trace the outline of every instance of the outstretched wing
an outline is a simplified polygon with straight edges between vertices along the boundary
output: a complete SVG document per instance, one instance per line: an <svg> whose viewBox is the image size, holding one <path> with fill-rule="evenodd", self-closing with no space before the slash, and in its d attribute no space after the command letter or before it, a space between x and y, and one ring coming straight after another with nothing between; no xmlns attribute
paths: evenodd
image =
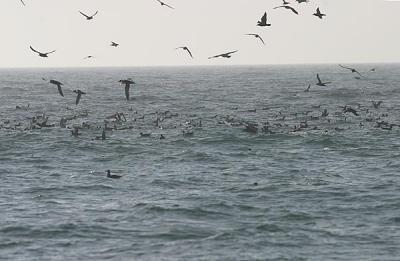
<svg viewBox="0 0 400 261"><path fill-rule="evenodd" d="M61 85L57 85L58 87L59 94L63 97L64 97L62 90Z"/></svg>
<svg viewBox="0 0 400 261"><path fill-rule="evenodd" d="M169 5L164 3L164 5L170 8L170 9L174 9L175 8Z"/></svg>
<svg viewBox="0 0 400 261"><path fill-rule="evenodd" d="M322 82L320 78L319 74L317 74L317 78L319 83L323 83Z"/></svg>
<svg viewBox="0 0 400 261"><path fill-rule="evenodd" d="M259 38L264 45L265 45L265 44L264 40L261 38L262 37L258 35L257 38Z"/></svg>
<svg viewBox="0 0 400 261"><path fill-rule="evenodd" d="M81 98L81 93L78 92L78 94L76 100L76 104L77 106Z"/></svg>
<svg viewBox="0 0 400 261"><path fill-rule="evenodd" d="M46 55L49 54L56 52L56 50L53 50L53 51L45 53Z"/></svg>
<svg viewBox="0 0 400 261"><path fill-rule="evenodd" d="M234 50L236 51L232 51L224 54L224 55L228 55L238 52L238 50Z"/></svg>
<svg viewBox="0 0 400 261"><path fill-rule="evenodd" d="M340 64L339 65L340 67L345 69L352 70L353 70L353 68L347 67Z"/></svg>
<svg viewBox="0 0 400 261"><path fill-rule="evenodd" d="M89 16L85 14L80 11L78 12L87 18L89 18Z"/></svg>
<svg viewBox="0 0 400 261"><path fill-rule="evenodd" d="M125 91L126 99L129 100L129 92L130 86L131 85L127 84L125 86Z"/></svg>
<svg viewBox="0 0 400 261"><path fill-rule="evenodd" d="M293 12L298 15L298 13L294 8L289 6L285 6L285 8L289 9Z"/></svg>
<svg viewBox="0 0 400 261"><path fill-rule="evenodd" d="M30 47L30 48L33 52L41 54L40 53L40 52L36 50L31 46Z"/></svg>
<svg viewBox="0 0 400 261"><path fill-rule="evenodd" d="M267 21L267 13L265 12L261 19L261 23L265 24Z"/></svg>
<svg viewBox="0 0 400 261"><path fill-rule="evenodd" d="M98 10L92 15L93 18L96 14L97 16Z"/></svg>
<svg viewBox="0 0 400 261"><path fill-rule="evenodd" d="M188 48L185 48L185 49L189 54L191 57L192 59L193 57L193 56L191 52Z"/></svg>
<svg viewBox="0 0 400 261"><path fill-rule="evenodd" d="M221 55L220 53L220 55L216 55L208 58L208 59L217 58L223 55Z"/></svg>

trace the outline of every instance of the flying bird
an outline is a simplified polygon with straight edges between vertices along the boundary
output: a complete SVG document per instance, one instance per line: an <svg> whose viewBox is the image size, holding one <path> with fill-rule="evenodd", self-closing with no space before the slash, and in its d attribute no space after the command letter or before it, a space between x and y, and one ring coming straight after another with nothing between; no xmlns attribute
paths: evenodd
<svg viewBox="0 0 400 261"><path fill-rule="evenodd" d="M30 47L30 48L33 52L38 53L40 57L48 57L48 54L54 53L56 50L50 51L52 52L43 53L36 50L31 46Z"/></svg>
<svg viewBox="0 0 400 261"><path fill-rule="evenodd" d="M284 8L290 10L294 13L298 15L298 12L292 7L288 5L283 5L281 6L275 7L274 9L280 8Z"/></svg>
<svg viewBox="0 0 400 261"><path fill-rule="evenodd" d="M183 46L184 47L179 47L175 49L181 49L188 52L188 54L192 57L190 58L194 58L191 52L188 48L189 47Z"/></svg>
<svg viewBox="0 0 400 261"><path fill-rule="evenodd" d="M171 9L175 9L175 8L159 0L155 0L161 4L161 6L165 6L170 8Z"/></svg>
<svg viewBox="0 0 400 261"><path fill-rule="evenodd" d="M129 100L129 93L130 85L135 84L135 82L133 81L129 78L125 80L119 80L120 83L125 85L125 95L127 100Z"/></svg>
<svg viewBox="0 0 400 261"><path fill-rule="evenodd" d="M81 98L82 94L86 94L87 93L80 91L82 90L77 89L79 90L74 90L73 92L77 94L76 100L76 104L77 106Z"/></svg>
<svg viewBox="0 0 400 261"><path fill-rule="evenodd" d="M340 63L339 65L340 67L351 71L352 73L356 73L362 77L364 77L364 76L360 74L361 73L356 70L356 69L344 66L343 67Z"/></svg>
<svg viewBox="0 0 400 261"><path fill-rule="evenodd" d="M310 1L306 0L295 0L300 4L301 3L306 3Z"/></svg>
<svg viewBox="0 0 400 261"><path fill-rule="evenodd" d="M291 3L284 0L281 1L283 1L283 5L289 5Z"/></svg>
<svg viewBox="0 0 400 261"><path fill-rule="evenodd" d="M231 55L234 53L238 52L238 50L234 51L233 51L217 55L207 58L209 59L221 57L226 58L231 58Z"/></svg>
<svg viewBox="0 0 400 261"><path fill-rule="evenodd" d="M315 85L320 86L327 86L325 85L332 83L330 82L322 82L319 76L319 74L317 74L318 83Z"/></svg>
<svg viewBox="0 0 400 261"><path fill-rule="evenodd" d="M322 17L327 15L322 13L321 14L319 7L318 7L316 11L317 12L312 15L319 17L320 19L324 18Z"/></svg>
<svg viewBox="0 0 400 261"><path fill-rule="evenodd" d="M84 59L89 59L96 58L94 56L90 55L83 58Z"/></svg>
<svg viewBox="0 0 400 261"><path fill-rule="evenodd" d="M91 16L89 16L80 11L79 12L79 13L86 17L87 20L92 20L93 19L96 14L97 16L98 11L97 11Z"/></svg>
<svg viewBox="0 0 400 261"><path fill-rule="evenodd" d="M50 83L56 85L58 87L58 91L61 96L64 97L61 86L64 84L56 80L50 80Z"/></svg>
<svg viewBox="0 0 400 261"><path fill-rule="evenodd" d="M267 23L267 13L265 12L260 21L257 22L257 26L263 26L261 27L267 26L271 26L271 24Z"/></svg>
<svg viewBox="0 0 400 261"><path fill-rule="evenodd" d="M111 40L111 45L110 46L114 47L118 47L119 45L119 44L112 41Z"/></svg>
<svg viewBox="0 0 400 261"><path fill-rule="evenodd" d="M263 39L262 39L260 35L251 33L252 34L244 34L247 35L254 36L256 38L260 39L260 40L265 46L265 43Z"/></svg>

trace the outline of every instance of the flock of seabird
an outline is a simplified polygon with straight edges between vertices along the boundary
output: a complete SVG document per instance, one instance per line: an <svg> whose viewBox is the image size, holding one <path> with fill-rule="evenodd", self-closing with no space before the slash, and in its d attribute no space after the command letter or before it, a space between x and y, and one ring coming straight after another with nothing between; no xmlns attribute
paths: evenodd
<svg viewBox="0 0 400 261"><path fill-rule="evenodd" d="M334 123L346 123L349 118L353 117L361 129L369 123L375 127L385 130L390 130L399 124L389 123L388 114L379 112L383 104L383 101L372 101L372 108L364 104L358 104L356 108L346 105L335 111L329 112L327 108L322 109L319 105L311 110L289 114L266 107L260 110L265 113L268 120L263 122L255 122L228 115L215 115L208 118L194 119L188 116L185 120L184 115L167 111L159 111L141 115L131 107L128 112L133 117L127 118L123 112L117 112L105 118L101 136L97 136L92 140L106 140L106 132L133 129L135 123L149 119L148 125L161 130L181 128L181 134L185 137L193 136L196 128L202 128L204 124L226 125L232 127L238 127L249 133L260 133L269 135L291 133L309 130L327 130ZM20 122L13 122L6 120L0 121L0 130L19 130L23 131L43 128L56 127L56 123L48 123L49 117L44 113L30 118L28 125ZM71 133L75 138L81 135L80 130L87 129L96 129L100 128L85 122L78 125L69 123L77 119L88 118L88 111L78 113L76 112L72 115L60 117L59 128L71 128ZM125 99L130 101L130 87L136 83L130 78L118 80L125 88ZM285 9L299 16L298 11L286 0L282 0L283 4L273 9ZM273 26L268 20L267 12L265 12L255 26L268 27ZM42 78L51 84L56 86L60 95L64 98L63 83L54 79L49 80ZM221 58L230 58L239 50L235 50L208 57L208 59ZM356 69L339 64L340 68L347 70L357 75L356 79L367 78ZM31 46L29 46L32 51L45 59L56 51L42 52L37 50ZM85 92L78 89L72 91L77 95L75 105L77 106ZM332 83L322 80L318 73L316 86L324 87ZM91 15L78 11L86 20L93 20L99 12L97 11ZM186 46L182 46L175 49L185 51L193 59L194 57L190 49ZM318 7L313 15L322 20L325 15ZM259 34L253 33L244 34L260 40L265 45L263 38ZM111 174L111 170L106 170L107 177L116 180L122 176ZM176 9L172 6L159 0L154 0L164 7ZM31 105L26 106L16 106L16 110L29 110ZM152 133L146 133L140 132L140 138L152 137ZM251 109L241 113L258 113L257 109ZM119 43L111 41L110 47L118 47ZM298 4L310 2L307 0L295 0ZM304 92L310 92L312 86L310 83ZM160 140L165 139L165 132L159 135ZM174 123L173 118L179 118L179 124ZM335 127L333 131L343 131L340 127ZM95 57L89 55L83 59L91 59ZM239 108L232 108L234 112ZM374 72L375 68L369 71ZM24 6L24 1L20 0Z"/></svg>

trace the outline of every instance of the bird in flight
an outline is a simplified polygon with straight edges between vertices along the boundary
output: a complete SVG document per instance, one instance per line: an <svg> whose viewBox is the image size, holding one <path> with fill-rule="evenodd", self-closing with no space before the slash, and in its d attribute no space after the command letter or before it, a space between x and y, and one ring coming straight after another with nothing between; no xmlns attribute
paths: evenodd
<svg viewBox="0 0 400 261"><path fill-rule="evenodd" d="M76 100L76 104L77 106L81 98L82 94L86 94L87 93L80 91L82 90L77 89L79 90L73 90L73 92L77 94Z"/></svg>
<svg viewBox="0 0 400 261"><path fill-rule="evenodd" d="M267 23L267 13L265 12L260 21L257 22L257 26L271 26L271 24Z"/></svg>
<svg viewBox="0 0 400 261"><path fill-rule="evenodd" d="M300 4L301 3L306 3L310 1L306 0L295 0Z"/></svg>
<svg viewBox="0 0 400 261"><path fill-rule="evenodd" d="M319 17L320 19L324 18L322 17L327 15L322 13L321 14L319 7L318 7L316 11L317 12L312 15Z"/></svg>
<svg viewBox="0 0 400 261"><path fill-rule="evenodd" d="M287 0L281 0L283 1L283 5L289 5L291 3L286 1Z"/></svg>
<svg viewBox="0 0 400 261"><path fill-rule="evenodd" d="M114 47L118 47L119 45L119 44L112 41L111 40L111 45L110 46Z"/></svg>
<svg viewBox="0 0 400 261"><path fill-rule="evenodd" d="M281 6L275 7L274 9L280 8L284 8L290 10L294 13L298 15L298 12L292 7L288 5L283 5Z"/></svg>
<svg viewBox="0 0 400 261"><path fill-rule="evenodd" d="M263 39L262 39L260 35L251 33L249 34L244 34L247 35L254 36L256 38L260 39L260 40L265 46L265 43Z"/></svg>
<svg viewBox="0 0 400 261"><path fill-rule="evenodd" d="M93 19L96 14L97 16L98 11L97 11L91 16L89 16L80 11L79 12L79 13L86 17L87 20L92 20Z"/></svg>
<svg viewBox="0 0 400 261"><path fill-rule="evenodd" d="M175 49L181 49L188 52L188 54L192 57L190 58L194 58L191 52L188 48L189 47L183 46L184 47L179 47Z"/></svg>
<svg viewBox="0 0 400 261"><path fill-rule="evenodd" d="M84 59L89 59L96 58L94 56L90 55L83 58Z"/></svg>
<svg viewBox="0 0 400 261"><path fill-rule="evenodd" d="M159 0L155 0L161 4L161 6L165 6L170 8L171 9L175 9L175 8Z"/></svg>
<svg viewBox="0 0 400 261"><path fill-rule="evenodd" d="M50 80L50 83L56 85L58 88L59 94L63 97L64 97L61 86L64 84L56 80Z"/></svg>
<svg viewBox="0 0 400 261"><path fill-rule="evenodd" d="M129 92L130 86L131 84L135 84L135 82L131 80L133 79L129 78L125 80L119 80L120 83L125 85L125 95L127 100L129 100Z"/></svg>
<svg viewBox="0 0 400 261"><path fill-rule="evenodd" d="M43 53L36 50L31 46L30 47L30 48L33 52L38 53L40 57L48 57L48 54L54 53L56 50L50 51L52 52Z"/></svg>
<svg viewBox="0 0 400 261"><path fill-rule="evenodd" d="M325 85L332 83L330 82L322 82L320 78L319 74L317 74L318 83L315 85L320 86L327 86Z"/></svg>
<svg viewBox="0 0 400 261"><path fill-rule="evenodd" d="M234 51L233 51L217 55L207 58L209 59L221 57L226 58L231 58L231 55L234 53L238 52L238 50Z"/></svg>
<svg viewBox="0 0 400 261"><path fill-rule="evenodd" d="M364 77L364 76L360 74L360 72L353 68L348 67L344 66L343 67L340 63L339 65L340 67L351 71L353 73L357 73L359 76Z"/></svg>

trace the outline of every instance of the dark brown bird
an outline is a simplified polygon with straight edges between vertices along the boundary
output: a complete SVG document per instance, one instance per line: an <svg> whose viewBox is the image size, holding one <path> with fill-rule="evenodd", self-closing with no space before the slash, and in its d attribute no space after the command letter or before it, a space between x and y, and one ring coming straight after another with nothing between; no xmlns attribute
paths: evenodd
<svg viewBox="0 0 400 261"><path fill-rule="evenodd" d="M184 46L183 47L179 47L175 49L182 49L188 52L192 59L193 58L194 58L191 52L188 48L189 47Z"/></svg>
<svg viewBox="0 0 400 261"><path fill-rule="evenodd" d="M49 54L53 53L57 50L50 51L52 52L43 53L36 50L31 46L30 47L30 48L33 52L38 53L40 57L46 57L47 59L48 55Z"/></svg>
<svg viewBox="0 0 400 261"><path fill-rule="evenodd" d="M112 41L111 40L111 45L110 46L114 47L118 47L119 45L119 44Z"/></svg>
<svg viewBox="0 0 400 261"><path fill-rule="evenodd" d="M213 56L208 58L209 59L221 57L226 58L231 58L231 55L234 53L238 52L238 50L230 52L229 52Z"/></svg>
<svg viewBox="0 0 400 261"><path fill-rule="evenodd" d="M265 46L265 43L263 39L262 39L260 35L251 33L249 34L244 34L247 35L254 36L256 38L260 39L260 40Z"/></svg>
<svg viewBox="0 0 400 261"><path fill-rule="evenodd" d="M56 85L58 88L59 94L63 97L64 97L61 86L64 84L56 80L50 80L50 83Z"/></svg>
<svg viewBox="0 0 400 261"><path fill-rule="evenodd" d="M260 21L257 22L257 26L263 26L261 27L267 26L271 26L271 24L267 23L267 13L265 12Z"/></svg>
<svg viewBox="0 0 400 261"><path fill-rule="evenodd" d="M107 172L107 178L118 179L122 177L123 176L113 174L112 175L110 170L105 171Z"/></svg>
<svg viewBox="0 0 400 261"><path fill-rule="evenodd" d="M129 98L130 94L129 96L130 85L131 85L136 83L133 81L129 78L125 80L119 80L120 83L125 85L125 95L127 100L129 100Z"/></svg>
<svg viewBox="0 0 400 261"><path fill-rule="evenodd" d="M86 17L87 20L92 20L93 19L96 14L97 16L98 11L97 11L91 16L89 16L80 11L79 12L79 13Z"/></svg>
<svg viewBox="0 0 400 261"><path fill-rule="evenodd" d="M82 94L86 94L87 93L80 91L82 90L77 89L79 90L74 90L73 92L77 94L76 100L76 104L77 106L81 98Z"/></svg>

